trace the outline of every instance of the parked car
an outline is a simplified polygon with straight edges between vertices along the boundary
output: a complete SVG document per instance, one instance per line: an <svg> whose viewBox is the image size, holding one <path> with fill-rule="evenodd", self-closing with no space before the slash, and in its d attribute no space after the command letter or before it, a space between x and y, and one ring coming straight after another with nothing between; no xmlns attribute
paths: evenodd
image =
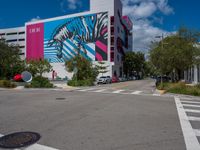
<svg viewBox="0 0 200 150"><path fill-rule="evenodd" d="M112 83L116 83L120 81L119 80L116 76L113 76L112 79Z"/></svg>
<svg viewBox="0 0 200 150"><path fill-rule="evenodd" d="M170 82L171 80L171 78L167 76L162 76L162 79L161 76L158 76L156 79L155 83L157 87L161 82L161 79L163 83Z"/></svg>
<svg viewBox="0 0 200 150"><path fill-rule="evenodd" d="M98 79L97 80L97 84L105 84L112 83L112 80L110 76L102 76Z"/></svg>
<svg viewBox="0 0 200 150"><path fill-rule="evenodd" d="M120 77L119 80L119 82L123 82L127 81L127 79L123 77Z"/></svg>

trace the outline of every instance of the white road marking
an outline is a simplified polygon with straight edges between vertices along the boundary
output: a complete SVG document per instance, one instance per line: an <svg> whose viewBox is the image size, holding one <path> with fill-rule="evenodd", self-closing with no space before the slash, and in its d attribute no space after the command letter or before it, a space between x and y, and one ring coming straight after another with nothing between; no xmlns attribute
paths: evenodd
<svg viewBox="0 0 200 150"><path fill-rule="evenodd" d="M196 135L196 136L200 136L200 130L198 129L194 129L194 131Z"/></svg>
<svg viewBox="0 0 200 150"><path fill-rule="evenodd" d="M162 96L159 94L153 94L153 96Z"/></svg>
<svg viewBox="0 0 200 150"><path fill-rule="evenodd" d="M200 104L200 102L192 101L180 101L183 103L187 103L196 104Z"/></svg>
<svg viewBox="0 0 200 150"><path fill-rule="evenodd" d="M35 143L37 144L34 144L25 148L21 148L21 149L22 150L22 149L25 150L59 150L57 149L46 146L42 145ZM0 138L1 137L4 135L0 134ZM13 149L16 150L20 150L20 149Z"/></svg>
<svg viewBox="0 0 200 150"><path fill-rule="evenodd" d="M79 91L84 92L94 90L97 88L90 88L88 89L81 89L77 91Z"/></svg>
<svg viewBox="0 0 200 150"><path fill-rule="evenodd" d="M120 93L126 90L118 90L111 93Z"/></svg>
<svg viewBox="0 0 200 150"><path fill-rule="evenodd" d="M188 118L189 121L200 121L200 117L196 117L190 116Z"/></svg>
<svg viewBox="0 0 200 150"><path fill-rule="evenodd" d="M200 150L200 146L196 136L189 121L188 122L188 118L181 103L180 98L176 97L175 96L175 101L179 117L181 125L182 130L184 137L185 142L187 150Z"/></svg>
<svg viewBox="0 0 200 150"><path fill-rule="evenodd" d="M138 95L143 92L141 91L135 91L130 94Z"/></svg>
<svg viewBox="0 0 200 150"><path fill-rule="evenodd" d="M195 113L200 113L200 110L189 109L185 109L186 112Z"/></svg>
<svg viewBox="0 0 200 150"><path fill-rule="evenodd" d="M98 93L106 91L108 89L99 89L101 90L94 91L92 92L97 92Z"/></svg>
<svg viewBox="0 0 200 150"><path fill-rule="evenodd" d="M187 104L183 104L184 107L191 107L196 108L200 108L200 105L195 105Z"/></svg>

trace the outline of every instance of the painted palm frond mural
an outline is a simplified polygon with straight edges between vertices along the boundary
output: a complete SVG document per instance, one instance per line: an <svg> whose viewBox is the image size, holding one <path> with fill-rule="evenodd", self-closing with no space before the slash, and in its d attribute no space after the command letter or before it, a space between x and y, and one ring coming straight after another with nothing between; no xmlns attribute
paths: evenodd
<svg viewBox="0 0 200 150"><path fill-rule="evenodd" d="M104 60L104 61L108 60L108 46L107 48L108 40L108 12L100 13L89 15L78 17L64 19L51 21L44 24L44 58L48 60L52 63L56 63L63 62L70 59L79 54L92 61L100 61Z"/></svg>

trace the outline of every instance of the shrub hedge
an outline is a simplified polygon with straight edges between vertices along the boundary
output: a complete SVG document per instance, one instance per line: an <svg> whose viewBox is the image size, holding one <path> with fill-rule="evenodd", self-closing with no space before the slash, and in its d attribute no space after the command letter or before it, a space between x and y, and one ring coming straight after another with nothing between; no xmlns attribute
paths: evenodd
<svg viewBox="0 0 200 150"><path fill-rule="evenodd" d="M54 87L52 83L49 82L51 81L47 80L49 79L41 76L36 76L38 77L34 77L31 83L32 84L28 84L24 86L27 88L53 88Z"/></svg>
<svg viewBox="0 0 200 150"><path fill-rule="evenodd" d="M163 83L163 85L161 85L161 84L156 87L160 90L166 90L168 92L178 94L183 94L196 96L200 96L200 85L192 86L186 85L185 83L181 82L177 83Z"/></svg>
<svg viewBox="0 0 200 150"><path fill-rule="evenodd" d="M86 80L69 80L67 84L70 86L93 86L94 84L92 79L88 79Z"/></svg>
<svg viewBox="0 0 200 150"><path fill-rule="evenodd" d="M16 86L17 85L8 80L0 80L0 87L5 88L15 88Z"/></svg>

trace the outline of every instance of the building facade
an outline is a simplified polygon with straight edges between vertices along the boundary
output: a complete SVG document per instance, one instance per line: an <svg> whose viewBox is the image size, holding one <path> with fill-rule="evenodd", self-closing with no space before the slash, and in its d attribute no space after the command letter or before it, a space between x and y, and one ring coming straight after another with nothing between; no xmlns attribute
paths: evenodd
<svg viewBox="0 0 200 150"><path fill-rule="evenodd" d="M185 72L184 70L184 79L187 83L198 84L200 83L200 65L198 64L199 65L194 65L186 70Z"/></svg>
<svg viewBox="0 0 200 150"><path fill-rule="evenodd" d="M125 53L132 50L132 23L128 16L123 16L122 11L123 6L120 0L90 0L90 10L85 12L68 15L64 16L41 20L34 22L29 22L25 24L25 28L16 28L17 35L19 35L21 29L23 29L23 34L25 41L22 42L20 37L16 38L13 31L13 36L10 40L6 34L5 38L7 42L21 42L20 45L24 53L27 60L42 58L47 59L51 64L59 77L64 78L66 77L71 78L73 74L66 72L64 65L65 61L69 60L74 57L79 53L84 57L93 62L93 64L98 64L99 60L105 62L105 66L107 67L107 72L103 75L110 76L123 76L123 58ZM45 76L51 77L51 72ZM13 39L18 41L8 41ZM25 46L24 50L22 46Z"/></svg>
<svg viewBox="0 0 200 150"><path fill-rule="evenodd" d="M21 54L20 54L23 59L25 58L25 50L26 52L25 45L25 27L17 27L17 28L1 29L0 30L0 39L5 39L5 41L9 44L14 45L18 45L21 50Z"/></svg>

